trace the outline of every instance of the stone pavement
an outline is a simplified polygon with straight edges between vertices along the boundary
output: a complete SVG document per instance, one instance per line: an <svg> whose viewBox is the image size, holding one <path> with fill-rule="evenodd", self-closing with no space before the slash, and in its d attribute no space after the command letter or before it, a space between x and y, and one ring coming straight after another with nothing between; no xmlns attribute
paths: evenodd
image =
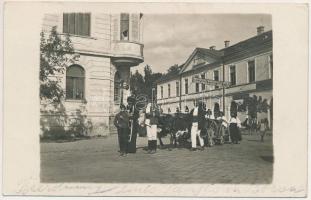
<svg viewBox="0 0 311 200"><path fill-rule="evenodd" d="M271 183L273 174L273 155L272 136L266 136L264 144L260 142L260 137L244 135L241 144L229 144L219 145L200 151L192 152L184 148L170 150L166 149L159 150L156 154L147 154L144 148L147 143L147 138L138 138L137 143L138 149L136 154L130 154L126 157L120 157L118 153L118 143L116 135L105 138L96 138L72 142L58 143L41 143L41 182L86 182L119 183L223 183L250 184L264 184ZM164 143L169 144L169 139L165 138Z"/></svg>

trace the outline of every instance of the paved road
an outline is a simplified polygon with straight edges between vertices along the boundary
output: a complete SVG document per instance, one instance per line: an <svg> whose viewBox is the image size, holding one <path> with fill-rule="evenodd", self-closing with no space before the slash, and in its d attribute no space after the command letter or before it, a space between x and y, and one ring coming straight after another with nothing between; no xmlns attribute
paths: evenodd
<svg viewBox="0 0 311 200"><path fill-rule="evenodd" d="M187 149L173 149L171 152L166 149L160 150L155 154L147 154L143 147L147 144L146 138L138 138L137 144L138 149L136 154L131 154L126 157L119 157L117 143L117 137L114 135L107 138L96 138L72 142L58 143L41 143L41 182L89 182L126 183L130 182L143 183L222 183L261 184L272 182L273 166L273 158L272 137L267 135L265 143L261 143L258 136L250 136L244 135L243 140L240 144L227 144L220 146L216 146L200 151L192 152ZM167 137L164 143L168 143Z"/></svg>

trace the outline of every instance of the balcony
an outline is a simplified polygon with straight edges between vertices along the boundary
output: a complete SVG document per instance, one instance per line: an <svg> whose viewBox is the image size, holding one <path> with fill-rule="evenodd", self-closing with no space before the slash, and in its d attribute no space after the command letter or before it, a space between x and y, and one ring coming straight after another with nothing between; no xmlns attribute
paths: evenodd
<svg viewBox="0 0 311 200"><path fill-rule="evenodd" d="M135 42L127 41L115 41L112 45L112 50L114 55L113 58L113 62L117 65L127 66L132 67L130 66L135 66L143 62L144 58L143 57L143 45L139 43Z"/></svg>

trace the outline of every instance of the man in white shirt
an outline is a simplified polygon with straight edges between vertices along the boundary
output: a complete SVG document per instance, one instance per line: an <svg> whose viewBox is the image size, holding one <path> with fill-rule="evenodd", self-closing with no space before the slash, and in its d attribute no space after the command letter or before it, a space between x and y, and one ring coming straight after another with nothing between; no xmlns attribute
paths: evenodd
<svg viewBox="0 0 311 200"><path fill-rule="evenodd" d="M204 141L202 137L200 135L200 124L198 123L201 123L204 114L202 108L199 107L195 101L194 106L194 107L190 113L190 114L192 118L191 136L191 140L192 146L191 150L194 151L196 150L197 141L197 137L199 137L199 140L202 151L204 148Z"/></svg>

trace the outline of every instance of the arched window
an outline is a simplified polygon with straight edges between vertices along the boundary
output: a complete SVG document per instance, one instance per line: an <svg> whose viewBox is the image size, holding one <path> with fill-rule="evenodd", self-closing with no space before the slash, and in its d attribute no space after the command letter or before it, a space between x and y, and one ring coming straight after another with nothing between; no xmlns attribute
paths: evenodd
<svg viewBox="0 0 311 200"><path fill-rule="evenodd" d="M84 99L85 83L84 84L85 74L84 70L81 66L77 65L73 65L69 67L68 68L66 72L66 99L74 99L79 100Z"/></svg>
<svg viewBox="0 0 311 200"><path fill-rule="evenodd" d="M115 104L119 104L121 100L121 83L122 81L120 76L118 72L116 72L114 78L114 100Z"/></svg>

